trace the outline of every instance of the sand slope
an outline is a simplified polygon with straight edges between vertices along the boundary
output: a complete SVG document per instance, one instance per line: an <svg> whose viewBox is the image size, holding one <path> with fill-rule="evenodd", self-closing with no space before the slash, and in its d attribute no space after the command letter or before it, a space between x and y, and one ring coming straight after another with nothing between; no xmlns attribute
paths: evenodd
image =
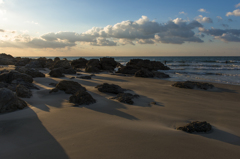
<svg viewBox="0 0 240 159"><path fill-rule="evenodd" d="M34 82L41 90L33 90L33 97L24 100L29 103L29 108L14 112L0 115L0 158L12 159L41 158L54 158L63 159L72 158L76 159L83 158L91 159L102 158L106 159L119 158L143 159L148 158L176 158L180 159L193 158L197 159L204 158L239 158L240 154L240 86L236 86L219 84L214 84L217 88L211 91L181 89L171 86L172 82L156 79L149 79L130 77L125 77L106 74L97 74L90 80L78 79L72 79L86 87L88 91L97 101L96 103L88 106L73 107L73 104L67 102L70 95L60 92L49 94L49 90L53 88L49 83L58 81L69 78L77 75L68 75L62 79L48 77L44 78L34 78ZM134 99L135 103L134 105L123 104L109 98L115 95L98 92L95 86L104 82L118 84L123 88L130 89L130 92L140 95L140 98ZM213 132L206 134L190 134L176 130L176 128L194 120L206 121L212 124L214 128ZM152 101L157 101L157 105L148 105Z"/></svg>

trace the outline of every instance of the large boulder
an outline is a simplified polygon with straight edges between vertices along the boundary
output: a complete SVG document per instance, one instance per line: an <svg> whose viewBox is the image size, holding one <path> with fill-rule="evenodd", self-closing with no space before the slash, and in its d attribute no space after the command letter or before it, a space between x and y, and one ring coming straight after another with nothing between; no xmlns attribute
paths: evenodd
<svg viewBox="0 0 240 159"><path fill-rule="evenodd" d="M21 73L24 73L29 75L33 78L38 77L45 77L45 73L44 75L43 73L38 71L37 69L32 68L20 67L18 66L14 69L17 71Z"/></svg>
<svg viewBox="0 0 240 159"><path fill-rule="evenodd" d="M95 103L96 101L89 93L83 90L78 90L80 91L77 91L74 95L70 96L69 101L71 103L82 105L85 104L83 105L87 105Z"/></svg>
<svg viewBox="0 0 240 159"><path fill-rule="evenodd" d="M139 77L148 78L154 77L154 73L150 71L147 69L142 68L135 73L135 77Z"/></svg>
<svg viewBox="0 0 240 159"><path fill-rule="evenodd" d="M19 73L19 72L12 70L14 71L9 71L11 72L7 73L8 72L0 74L0 81L4 82L11 83L14 81L22 81L31 83L33 82L33 78L32 77L28 75L23 73Z"/></svg>
<svg viewBox="0 0 240 159"><path fill-rule="evenodd" d="M90 60L89 60L86 66L85 71L86 72L99 72L101 68L100 61L97 59L92 59Z"/></svg>
<svg viewBox="0 0 240 159"><path fill-rule="evenodd" d="M3 53L1 54L0 55L0 65L14 65L17 60L13 57L10 55L8 55L4 53Z"/></svg>
<svg viewBox="0 0 240 159"><path fill-rule="evenodd" d="M56 61L53 65L51 69L58 68L62 68L67 69L71 68L70 62L67 60L60 60Z"/></svg>
<svg viewBox="0 0 240 159"><path fill-rule="evenodd" d="M205 121L201 122L199 121L195 121L193 122L192 122L188 124L187 125L182 127L178 127L177 130L181 130L189 133L198 132L206 132L211 131L212 127L210 124Z"/></svg>
<svg viewBox="0 0 240 159"><path fill-rule="evenodd" d="M86 91L86 88L82 86L78 82L65 80L61 80L63 81L60 81L52 91L49 91L51 92L49 93L54 92L58 90L62 90L66 92L64 93L70 94L74 94L78 91L81 90Z"/></svg>
<svg viewBox="0 0 240 159"><path fill-rule="evenodd" d="M18 84L20 85L17 85L16 89L16 93L18 97L26 98L30 98L32 95L32 94L31 90L22 85Z"/></svg>
<svg viewBox="0 0 240 159"><path fill-rule="evenodd" d="M44 68L44 64L43 66L39 60L32 60L31 62L24 66L27 68Z"/></svg>
<svg viewBox="0 0 240 159"><path fill-rule="evenodd" d="M136 95L134 95L130 93L120 93L118 94L117 95L117 96L110 99L116 99L120 102L130 104L132 104L130 105L134 104L133 100L131 99L136 98L138 98L140 96L135 94Z"/></svg>
<svg viewBox="0 0 240 159"><path fill-rule="evenodd" d="M127 66L134 66L140 69L140 68L144 68L150 70L150 71L155 70L169 70L170 68L166 66L162 63L159 61L141 60L143 59L131 59L127 64Z"/></svg>
<svg viewBox="0 0 240 159"><path fill-rule="evenodd" d="M31 60L28 58L22 58L16 62L15 66L24 66L28 64Z"/></svg>
<svg viewBox="0 0 240 159"><path fill-rule="evenodd" d="M117 62L113 59L115 58L102 57L104 58L100 58L100 63L102 71L103 70L107 70L112 71L116 68L117 64Z"/></svg>
<svg viewBox="0 0 240 159"><path fill-rule="evenodd" d="M140 69L135 66L130 66L132 65L128 66L124 66L118 69L117 73L128 74L134 74Z"/></svg>
<svg viewBox="0 0 240 159"><path fill-rule="evenodd" d="M76 70L72 69L74 68L65 69L63 68L61 69L62 73L67 74L76 74Z"/></svg>
<svg viewBox="0 0 240 159"><path fill-rule="evenodd" d="M126 90L117 85L113 84L104 83L95 87L96 89L97 87L98 91L102 92L111 93L115 94L122 93Z"/></svg>
<svg viewBox="0 0 240 159"><path fill-rule="evenodd" d="M84 58L81 58L74 60L71 62L71 66L74 68L85 68L88 61L89 60L87 60Z"/></svg>
<svg viewBox="0 0 240 159"><path fill-rule="evenodd" d="M13 92L10 90L6 88L0 88L0 113L2 113L11 112L16 110L25 108L27 105L27 103L21 99L17 97L17 95Z"/></svg>
<svg viewBox="0 0 240 159"><path fill-rule="evenodd" d="M208 83L198 82L187 81L183 82L177 82L172 85L172 86L182 88L192 89L196 88L197 89L201 89L206 90L214 88L214 85Z"/></svg>
<svg viewBox="0 0 240 159"><path fill-rule="evenodd" d="M51 77L56 77L57 78L64 77L63 73L62 72L62 68L56 68L52 70L51 70L49 74Z"/></svg>

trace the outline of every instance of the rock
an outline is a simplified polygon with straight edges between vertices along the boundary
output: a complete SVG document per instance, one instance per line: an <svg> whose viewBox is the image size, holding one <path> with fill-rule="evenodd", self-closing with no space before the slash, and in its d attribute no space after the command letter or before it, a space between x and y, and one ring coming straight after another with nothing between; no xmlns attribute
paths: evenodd
<svg viewBox="0 0 240 159"><path fill-rule="evenodd" d="M202 89L206 90L214 88L214 85L208 83L198 82L186 81L184 82L177 82L172 85L172 86L182 88L193 89L195 88Z"/></svg>
<svg viewBox="0 0 240 159"><path fill-rule="evenodd" d="M17 72L17 71L12 70L12 72L11 70L8 74L7 72L5 73L0 74L0 81L8 83L12 83L12 81L22 81L32 83L33 81L32 77L26 74Z"/></svg>
<svg viewBox="0 0 240 159"><path fill-rule="evenodd" d="M54 60L54 62L60 61L60 58L59 57L55 57Z"/></svg>
<svg viewBox="0 0 240 159"><path fill-rule="evenodd" d="M22 109L27 106L27 103L21 99L17 97L17 95L15 94L10 90L6 88L0 88L0 113L12 112L13 111L20 109Z"/></svg>
<svg viewBox="0 0 240 159"><path fill-rule="evenodd" d="M99 72L101 68L100 61L97 59L91 59L91 61L90 59L86 65L85 72Z"/></svg>
<svg viewBox="0 0 240 159"><path fill-rule="evenodd" d="M21 58L20 60L16 62L15 66L23 66L27 65L30 61L30 59L28 58Z"/></svg>
<svg viewBox="0 0 240 159"><path fill-rule="evenodd" d="M96 89L97 87L98 91L103 92L110 93L119 94L117 93L122 93L126 90L124 88L123 90L120 86L113 84L104 83L95 87Z"/></svg>
<svg viewBox="0 0 240 159"><path fill-rule="evenodd" d="M69 101L71 103L82 105L84 104L87 105L91 104L96 103L96 100L87 92L83 90L78 90L80 91L77 91L74 95L70 96Z"/></svg>
<svg viewBox="0 0 240 159"><path fill-rule="evenodd" d="M73 94L80 90L86 91L86 88L81 86L78 82L65 80L63 80L59 82L56 86L57 89L65 91L65 93L69 94Z"/></svg>
<svg viewBox="0 0 240 159"><path fill-rule="evenodd" d="M83 74L77 73L77 75L81 75Z"/></svg>
<svg viewBox="0 0 240 159"><path fill-rule="evenodd" d="M38 77L45 77L45 73L44 75L43 73L38 71L34 69L28 69L24 72L29 75L33 78Z"/></svg>
<svg viewBox="0 0 240 159"><path fill-rule="evenodd" d="M67 74L76 74L76 71L75 70L71 68L67 69L62 68L62 70L61 68L62 73Z"/></svg>
<svg viewBox="0 0 240 159"><path fill-rule="evenodd" d="M52 70L51 70L49 74L51 77L58 77L56 78L64 77L63 73L62 72L62 68L56 68Z"/></svg>
<svg viewBox="0 0 240 159"><path fill-rule="evenodd" d="M74 60L71 62L71 66L74 68L85 68L88 61L89 60L87 60L83 58L78 58L80 59Z"/></svg>
<svg viewBox="0 0 240 159"><path fill-rule="evenodd" d="M149 71L150 70L142 68L135 73L135 77L144 77L145 78L154 77L154 73Z"/></svg>
<svg viewBox="0 0 240 159"><path fill-rule="evenodd" d="M31 90L30 90L24 86L19 84L16 88L16 93L18 97L26 98L30 98L32 95L32 94Z"/></svg>
<svg viewBox="0 0 240 159"><path fill-rule="evenodd" d="M56 61L54 64L51 69L58 68L70 69L71 67L70 62L67 60L58 60L60 61Z"/></svg>
<svg viewBox="0 0 240 159"><path fill-rule="evenodd" d="M113 59L115 58L102 57L104 58L100 58L100 63L102 71L103 70L113 71L116 67L117 66L117 62Z"/></svg>
<svg viewBox="0 0 240 159"><path fill-rule="evenodd" d="M33 60L24 67L29 68L44 68L44 67L41 63L41 62L37 60Z"/></svg>
<svg viewBox="0 0 240 159"><path fill-rule="evenodd" d="M75 77L71 77L70 79L75 79Z"/></svg>
<svg viewBox="0 0 240 159"><path fill-rule="evenodd" d="M169 78L171 77L167 74L160 72L154 72L154 77L161 78Z"/></svg>
<svg viewBox="0 0 240 159"><path fill-rule="evenodd" d="M134 98L138 98L140 96L138 95L134 95L130 93L120 93L118 94L117 95L117 96L112 98L112 99L116 99L120 102L124 103L131 104L131 105L134 104L134 103L132 99Z"/></svg>
<svg viewBox="0 0 240 159"><path fill-rule="evenodd" d="M87 79L91 79L91 76L81 76L79 77L76 78Z"/></svg>
<svg viewBox="0 0 240 159"><path fill-rule="evenodd" d="M45 63L45 67L50 69L54 64L54 61L51 59L47 59L47 61Z"/></svg>
<svg viewBox="0 0 240 159"><path fill-rule="evenodd" d="M128 74L134 74L140 69L135 66L123 66L123 67L118 69L117 73Z"/></svg>
<svg viewBox="0 0 240 159"><path fill-rule="evenodd" d="M201 122L197 121L193 121L195 122L192 122L188 124L187 125L182 127L178 127L177 130L180 130L191 133L196 132L207 132L211 130L212 128L212 126L208 123L205 121Z"/></svg>
<svg viewBox="0 0 240 159"><path fill-rule="evenodd" d="M127 66L134 66L138 68L138 69L143 68L148 69L149 71L156 70L154 71L161 70L169 70L170 68L166 66L162 63L159 61L141 60L143 59L131 59L127 64Z"/></svg>
<svg viewBox="0 0 240 159"><path fill-rule="evenodd" d="M58 84L56 83L51 83L48 85L54 86L54 87Z"/></svg>
<svg viewBox="0 0 240 159"><path fill-rule="evenodd" d="M2 53L1 55L0 53L0 65L14 65L16 61L16 59L10 55L4 54L6 53Z"/></svg>

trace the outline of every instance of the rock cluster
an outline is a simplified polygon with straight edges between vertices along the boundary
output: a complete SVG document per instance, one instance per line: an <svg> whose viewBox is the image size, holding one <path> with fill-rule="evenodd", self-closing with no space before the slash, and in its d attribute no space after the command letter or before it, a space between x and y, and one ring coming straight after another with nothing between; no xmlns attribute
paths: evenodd
<svg viewBox="0 0 240 159"><path fill-rule="evenodd" d="M17 95L13 92L10 90L6 88L0 88L0 113L3 113L15 111L15 110L22 109L27 106L27 103L21 99L17 97Z"/></svg>
<svg viewBox="0 0 240 159"><path fill-rule="evenodd" d="M212 128L212 126L208 123L205 121L201 122L199 121L195 121L193 122L192 122L188 124L187 125L182 127L178 127L177 130L180 130L185 131L190 133L197 132L207 132L211 130Z"/></svg>
<svg viewBox="0 0 240 159"><path fill-rule="evenodd" d="M116 99L120 102L130 104L132 105L134 103L132 99L134 98L138 98L140 96L135 94L136 95L134 95L130 93L120 93L118 94L117 95L117 96L112 98L112 99Z"/></svg>
<svg viewBox="0 0 240 159"><path fill-rule="evenodd" d="M102 92L111 93L115 94L122 93L126 90L117 85L113 84L104 83L95 87L96 89L97 87L98 91Z"/></svg>
<svg viewBox="0 0 240 159"><path fill-rule="evenodd" d="M186 81L184 82L177 82L172 85L172 86L182 88L193 89L195 88L202 89L206 90L214 88L214 85L208 83L198 82Z"/></svg>
<svg viewBox="0 0 240 159"><path fill-rule="evenodd" d="M63 80L59 82L54 89L53 89L48 93L57 92L58 90L62 90L66 92L64 93L71 94L73 95L69 97L69 102L72 103L80 105L86 104L87 105L95 103L96 101L87 91L85 87L82 86L77 82L65 80Z"/></svg>
<svg viewBox="0 0 240 159"><path fill-rule="evenodd" d="M20 67L18 66L14 69L17 71L21 73L24 73L29 75L33 78L38 77L45 77L45 73L44 75L43 73L38 71L37 69L32 68Z"/></svg>
<svg viewBox="0 0 240 159"><path fill-rule="evenodd" d="M0 54L0 65L14 65L14 64L16 61L16 59L10 55L8 55L4 53Z"/></svg>
<svg viewBox="0 0 240 159"><path fill-rule="evenodd" d="M71 66L74 68L85 68L88 61L89 60L87 60L84 58L81 58L74 60L71 62Z"/></svg>
<svg viewBox="0 0 240 159"><path fill-rule="evenodd" d="M102 70L112 71L116 68L117 64L117 62L113 59L115 58L102 57L104 58L100 58L100 62L98 59L93 59L89 60L87 64L86 65L85 72L100 72Z"/></svg>

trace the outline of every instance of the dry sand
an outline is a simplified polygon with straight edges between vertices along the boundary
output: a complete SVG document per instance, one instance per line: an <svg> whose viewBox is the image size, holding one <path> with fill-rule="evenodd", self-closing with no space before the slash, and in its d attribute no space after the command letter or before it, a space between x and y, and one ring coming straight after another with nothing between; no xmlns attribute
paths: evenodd
<svg viewBox="0 0 240 159"><path fill-rule="evenodd" d="M61 91L56 93L49 94L49 90L54 88L48 84L72 77L77 75L68 75L63 78L52 78L47 75L46 78L34 78L34 82L41 90L33 90L33 96L29 99L23 99L29 104L28 108L10 113L0 115L0 159L33 159L37 158L42 159L95 159L99 158L106 159L156 159L162 158L165 159L200 159L204 158L229 159L240 159L240 86L227 85L221 84L214 84L216 88L210 91L184 89L172 87L173 82L163 80L116 76L102 73L104 74L97 74L91 80L77 79L72 79L83 85L88 91L97 101L95 104L75 107L67 101L70 95ZM102 93L97 90L95 86L104 82L112 83L119 85L123 88L132 90L131 92L140 95L140 98L134 99L135 105L124 104L109 98L115 95ZM213 126L213 132L205 134L192 134L177 130L176 127L184 125L194 120L207 121ZM157 105L148 105L153 101L157 102Z"/></svg>

